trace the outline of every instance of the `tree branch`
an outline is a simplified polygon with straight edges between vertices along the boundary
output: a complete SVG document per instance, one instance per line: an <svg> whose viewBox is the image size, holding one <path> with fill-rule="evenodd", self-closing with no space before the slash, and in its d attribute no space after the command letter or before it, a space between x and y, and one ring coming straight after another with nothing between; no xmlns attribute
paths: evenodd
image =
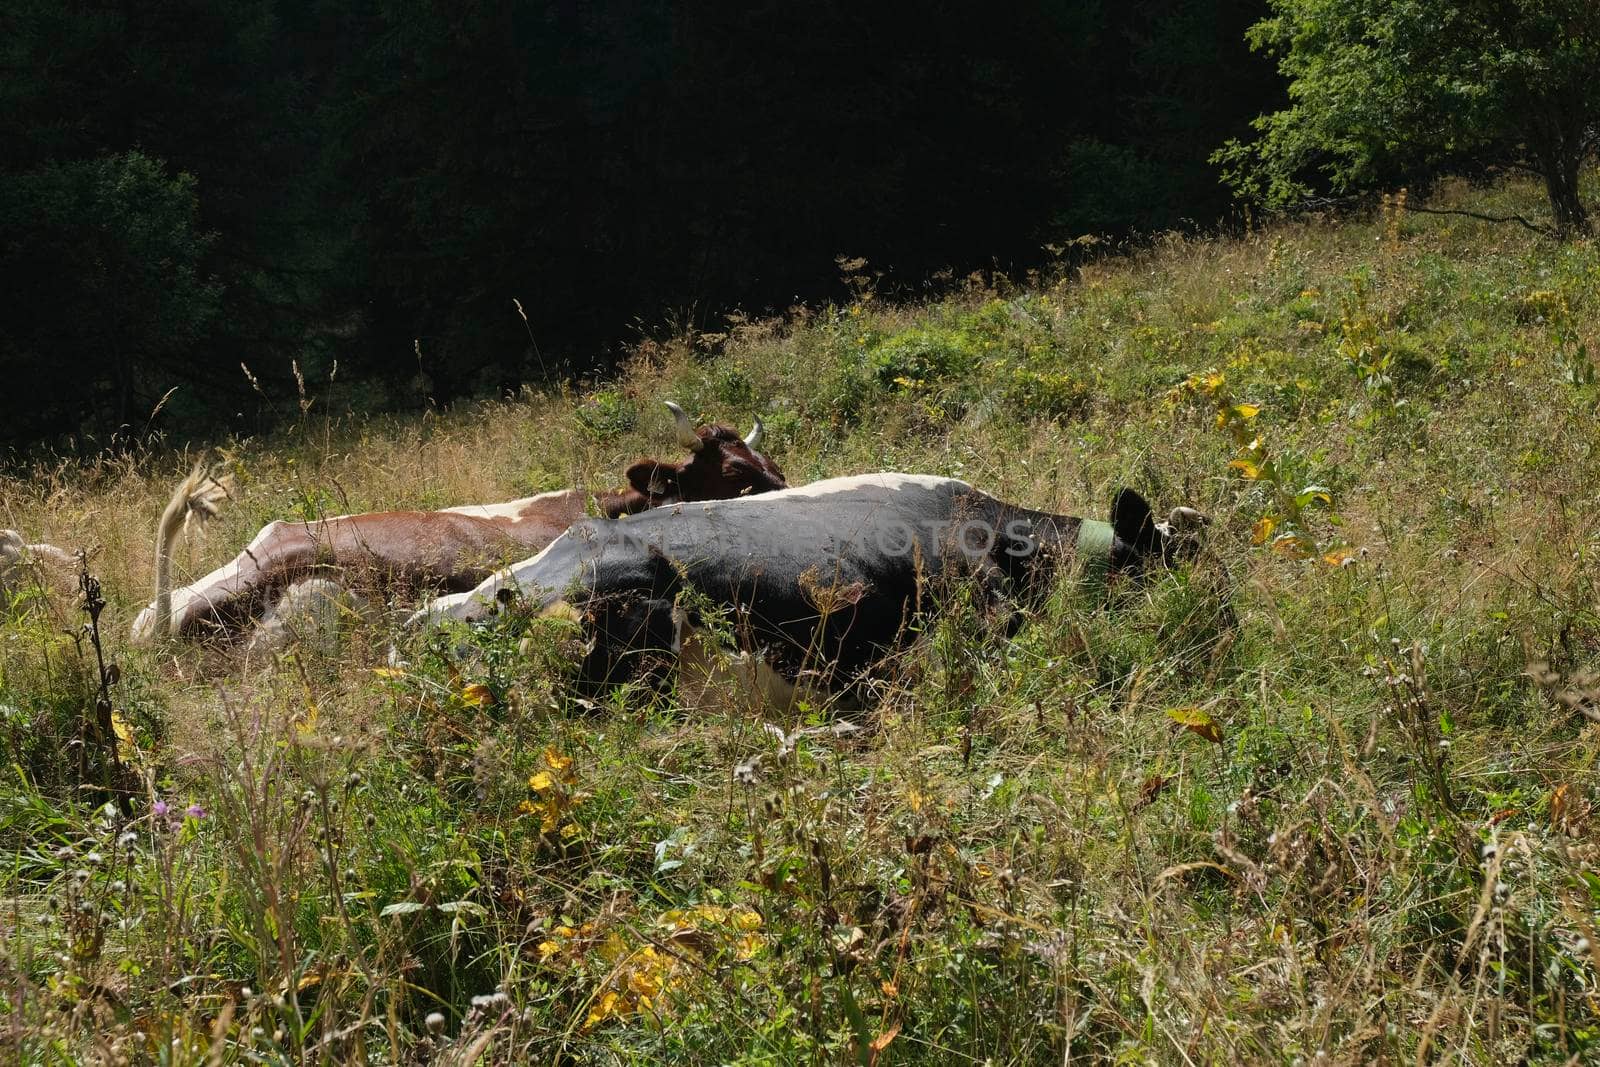
<svg viewBox="0 0 1600 1067"><path fill-rule="evenodd" d="M1438 209L1418 206L1407 203L1405 209L1412 212L1439 215L1459 215L1496 223L1515 222L1544 237L1556 237L1555 231L1547 227L1540 226L1519 214L1501 216L1460 209Z"/></svg>

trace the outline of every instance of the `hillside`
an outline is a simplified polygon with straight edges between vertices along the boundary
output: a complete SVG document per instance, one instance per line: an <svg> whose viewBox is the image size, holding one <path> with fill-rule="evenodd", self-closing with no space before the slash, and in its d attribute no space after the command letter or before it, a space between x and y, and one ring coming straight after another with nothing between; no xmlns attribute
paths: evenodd
<svg viewBox="0 0 1600 1067"><path fill-rule="evenodd" d="M1596 419L1600 251L1465 217L1383 211L1371 217L1279 223L1240 239L1164 238L1055 278L971 279L960 296L888 307L858 273L855 302L641 348L617 383L397 421L350 422L324 410L308 381L297 432L227 447L245 491L179 559L190 577L229 559L269 518L494 500L573 485L610 488L633 459L675 453L662 398L744 430L758 413L791 484L883 468L950 475L1030 507L1101 517L1118 485L1213 517L1209 547L1193 566L1105 592L1069 584L1010 642L969 611L941 619L876 709L777 722L714 691L698 704L628 693L601 707L578 705L559 684L572 637L557 624L505 623L471 639L408 645L408 667L386 667L387 624L353 626L336 652L308 644L280 657L127 648L128 623L149 598L152 526L171 486L196 458L155 452L52 467L0 482L0 524L66 547L94 544L123 750L143 784L130 822L78 799L77 721L93 705L89 646L61 632L81 618L67 599L21 594L0 623L0 731L9 772L0 788L0 1045L18 1062L333 1062L1154 1063L1586 1062L1600 1050L1600 780L1599 452ZM1541 191L1517 184L1442 190L1430 207L1530 213Z"/></svg>

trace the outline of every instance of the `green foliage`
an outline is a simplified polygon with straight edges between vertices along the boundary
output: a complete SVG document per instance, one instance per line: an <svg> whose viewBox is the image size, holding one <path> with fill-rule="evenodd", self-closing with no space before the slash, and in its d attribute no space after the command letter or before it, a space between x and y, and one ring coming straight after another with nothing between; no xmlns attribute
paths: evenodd
<svg viewBox="0 0 1600 1067"><path fill-rule="evenodd" d="M623 392L613 389L602 389L586 399L576 412L575 416L579 426L594 440L602 442L615 440L635 426L638 419L638 408L633 398Z"/></svg>
<svg viewBox="0 0 1600 1067"><path fill-rule="evenodd" d="M195 180L186 174L170 176L160 161L132 152L91 161L48 165L19 175L0 177L0 275L11 280L12 313L0 329L0 375L33 386L26 412L19 411L21 437L61 423L118 426L148 415L161 393L150 392L159 370L189 357L220 310L221 286L204 273L203 260L213 237L201 231Z"/></svg>
<svg viewBox="0 0 1600 1067"><path fill-rule="evenodd" d="M973 369L981 353L980 343L968 333L961 331L915 329L887 338L871 346L866 353L866 362L880 388L913 391L937 386L955 378L963 377Z"/></svg>
<svg viewBox="0 0 1600 1067"><path fill-rule="evenodd" d="M1484 156L1528 164L1544 177L1556 228L1566 233L1587 229L1587 212L1578 188L1579 168L1593 149L1592 129L1600 114L1600 88L1593 75L1600 66L1600 10L1586 0L1515 0L1499 4L1460 4L1439 0L1270 0L1272 15L1250 29L1251 44L1277 54L1280 70L1290 81L1290 107L1257 118L1255 142L1232 141L1215 155L1227 182L1243 197L1276 206L1297 202L1324 184L1338 191L1393 187L1411 177Z"/></svg>
<svg viewBox="0 0 1600 1067"><path fill-rule="evenodd" d="M1162 202L1166 192L1165 179L1160 167L1131 147L1090 140L1071 144L1062 165L1065 182L1075 193L1053 222L1055 231L1062 234L1102 234L1131 228L1146 230L1169 220L1167 205Z"/></svg>
<svg viewBox="0 0 1600 1067"><path fill-rule="evenodd" d="M859 321L861 304L852 309L845 329L854 333L850 353L827 384L831 408L847 418L875 398L896 397L914 400L940 417L959 419L973 409L989 410L1000 405L1020 416L1047 419L1069 416L1082 409L1089 397L1090 385L1072 368L1065 365L1052 336L1021 302L993 298L974 310L950 316L939 323L885 334L868 321Z"/></svg>
<svg viewBox="0 0 1600 1067"><path fill-rule="evenodd" d="M328 382L323 406L368 410L515 392L521 385L614 370L620 350L642 333L697 332L726 309L817 305L841 294L829 265L840 252L892 266L892 285L905 292L946 271L1024 270L1043 261L1041 241L1215 220L1229 208L1205 155L1279 94L1270 63L1250 57L1242 37L1257 0L1154 0L1136 5L1028 0L997 21L972 8L820 1L803 7L761 0L738 10L616 0L596 4L292 0L153 0L135 5L15 0L0 31L0 179L140 153L194 179L203 246L192 285L180 255L172 304L194 303L194 284L225 288L227 313L194 316L157 351L147 322L125 338L94 305L94 260L81 235L37 225L0 231L2 284L30 324L5 323L5 366L53 400L43 407L0 396L0 443L19 447L117 431L198 437L295 418L294 364L310 381ZM66 404L62 366L134 358L109 351L132 346L138 368L93 405Z"/></svg>

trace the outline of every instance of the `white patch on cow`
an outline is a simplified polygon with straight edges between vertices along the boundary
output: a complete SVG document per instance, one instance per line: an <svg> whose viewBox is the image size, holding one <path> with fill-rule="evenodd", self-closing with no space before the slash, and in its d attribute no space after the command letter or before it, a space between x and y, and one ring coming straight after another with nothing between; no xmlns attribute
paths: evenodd
<svg viewBox="0 0 1600 1067"><path fill-rule="evenodd" d="M910 488L929 490L953 488L959 491L970 491L972 487L961 480L939 476L902 473L890 471L828 479L782 490L746 497L706 502L707 510L754 510L787 499L819 499L869 488L874 488L898 491Z"/></svg>
<svg viewBox="0 0 1600 1067"><path fill-rule="evenodd" d="M49 585L59 585L64 589L70 587L75 560L71 553L47 543L26 543L19 532L7 529L0 531L0 604L9 599L15 590L30 584L34 578L43 579Z"/></svg>
<svg viewBox="0 0 1600 1067"><path fill-rule="evenodd" d="M242 560L270 558L272 540L283 537L292 524L276 519L262 528L240 555L187 586L173 590L171 594L171 624L174 632L181 632L191 616L202 606L213 607L247 591L253 580L243 576ZM156 606L153 602L138 614L132 628L134 641L146 641L154 636ZM325 521L335 523L342 515Z"/></svg>
<svg viewBox="0 0 1600 1067"><path fill-rule="evenodd" d="M485 519L506 518L516 520L523 518L525 511L543 504L560 500L564 501L578 494L577 490L568 489L548 492L499 504L484 504L464 505L441 509L445 513L462 514Z"/></svg>
<svg viewBox="0 0 1600 1067"><path fill-rule="evenodd" d="M408 618L405 624L406 630L425 627L447 618L465 622L475 622L493 615L498 608L497 595L502 589L527 585L532 568L554 547L562 542L559 538L538 554L494 573L470 591L438 597Z"/></svg>

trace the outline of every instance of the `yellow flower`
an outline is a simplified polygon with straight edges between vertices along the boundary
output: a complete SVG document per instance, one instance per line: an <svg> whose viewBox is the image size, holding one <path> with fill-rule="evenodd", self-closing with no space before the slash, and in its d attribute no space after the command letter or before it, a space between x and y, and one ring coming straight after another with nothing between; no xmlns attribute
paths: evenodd
<svg viewBox="0 0 1600 1067"><path fill-rule="evenodd" d="M568 770L573 762L573 757L562 754L552 746L547 746L543 753L545 761L550 769L559 773Z"/></svg>
<svg viewBox="0 0 1600 1067"><path fill-rule="evenodd" d="M114 710L111 715L113 730L117 739L118 757L125 762L131 762L136 754L135 737L132 728L119 712ZM312 705L312 715L314 719L315 705Z"/></svg>
<svg viewBox="0 0 1600 1067"><path fill-rule="evenodd" d="M529 789L535 792L542 792L553 788L554 780L548 772L540 771L531 776L528 781Z"/></svg>
<svg viewBox="0 0 1600 1067"><path fill-rule="evenodd" d="M627 954L628 949L626 944L619 935L613 932L606 939L597 950L600 957L608 963L615 963Z"/></svg>
<svg viewBox="0 0 1600 1067"><path fill-rule="evenodd" d="M629 990L642 997L653 997L661 991L662 985L662 976L659 969L633 971L629 976L628 981Z"/></svg>
<svg viewBox="0 0 1600 1067"><path fill-rule="evenodd" d="M591 1029L612 1016L620 1013L619 1005L621 998L617 992L606 992L591 1007L583 1025L584 1030Z"/></svg>

